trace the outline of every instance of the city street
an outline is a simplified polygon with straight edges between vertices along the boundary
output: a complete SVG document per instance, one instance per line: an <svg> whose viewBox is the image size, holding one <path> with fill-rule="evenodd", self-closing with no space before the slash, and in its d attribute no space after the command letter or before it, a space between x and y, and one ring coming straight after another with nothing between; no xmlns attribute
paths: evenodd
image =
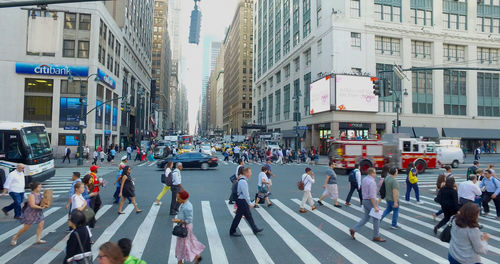
<svg viewBox="0 0 500 264"><path fill-rule="evenodd" d="M387 240L386 244L371 242L372 235L371 224L367 224L356 236L356 241L350 237L349 230L362 216L359 200L353 198L351 208L342 204L348 192L348 176L338 175L341 208L334 208L330 200L313 212L299 214L298 210L302 192L297 189L296 184L306 167L304 164L272 165L272 170L277 176L271 189L273 206L269 208L265 206L251 210L257 225L265 230L255 236L243 220L240 225L241 237L229 237L229 229L232 219L233 206L227 204L230 188L229 178L236 168L236 164L220 162L217 168L206 171L185 169L182 173L182 184L190 194L190 200L194 208L194 233L206 247L203 255L203 263L402 263L447 263L448 244L442 242L433 234L432 229L435 224L431 215L440 208L433 200L435 193L435 179L440 170L430 170L419 177L422 200L425 204L417 205L412 192L411 204L402 203L399 218L400 230L390 230L390 216L381 225L381 235ZM170 192L165 195L160 206L153 205L156 196L161 190L160 173L155 163L131 163L138 203L143 212L136 215L131 205L124 209L125 214L118 216L117 205L111 204L114 187L110 184L101 191L104 206L97 215L98 221L92 232L94 258L97 257L98 246L107 241L116 241L126 236L134 241L131 255L142 258L149 263L175 263L175 239L172 235L172 218L169 214ZM46 245L34 245L35 227L21 236L16 247L9 246L10 240L19 227L19 223L2 215L0 219L0 258L2 263L59 263L63 262L67 225L67 211L63 208L67 198L67 190L71 184L70 175L74 168L58 168L55 177L44 183L44 187L54 189L56 197L53 206L45 211L46 220L43 239L48 241ZM483 263L500 263L500 221L490 217L481 217L480 223L484 226L482 231L490 234L489 251L482 259ZM326 165L311 166L316 176L316 182L313 186L312 193L315 200L320 196L325 176ZM255 194L258 174L261 164L250 164L253 176L249 181L250 193ZM101 169L99 175L109 183L114 181L117 170L109 166ZM458 182L464 181L467 164L463 164L454 172ZM399 178L402 195L405 189L404 175ZM0 203L4 205L10 201L10 197L0 197ZM485 162L495 158L485 157ZM75 169L83 173L85 169Z"/></svg>

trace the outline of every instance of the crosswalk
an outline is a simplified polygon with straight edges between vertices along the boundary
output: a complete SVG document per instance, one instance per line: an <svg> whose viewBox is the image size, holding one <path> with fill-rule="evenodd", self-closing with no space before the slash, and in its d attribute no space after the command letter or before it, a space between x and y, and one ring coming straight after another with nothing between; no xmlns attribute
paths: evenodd
<svg viewBox="0 0 500 264"><path fill-rule="evenodd" d="M387 239L387 243L376 243L371 240L373 226L369 222L356 236L356 241L350 238L349 229L362 218L363 210L360 206L337 208L329 203L305 214L297 212L301 202L297 199L272 199L273 207L266 208L262 206L251 211L258 226L264 228L264 233L255 235L245 220L240 222L239 228L242 238L229 237L228 231L235 209L224 201L194 201L194 233L206 247L203 253L204 263L328 263L447 263L448 244L441 241L432 231L435 223L431 215L440 208L430 197L422 196L423 204L405 203L400 206L399 220L400 230L390 230L391 217L386 217L380 225L381 236ZM95 242L92 247L93 259L98 256L99 246L108 241L116 241L124 236L133 239L132 255L142 258L149 263L176 263L175 252L176 237L171 234L173 224L168 214L169 204L164 205L143 205L144 213L136 214L132 205L125 207L122 214L118 216L116 205L104 205L96 216L98 220L96 228L92 230L92 238ZM51 207L44 212L46 223L41 237L47 241L46 245L33 245L35 238L34 229L22 235L16 247L9 246L10 239L21 227L16 223L6 223L0 235L0 263L61 263L68 237L67 228L67 211L61 207ZM487 264L500 263L500 221L481 216L480 223L484 226L482 231L490 233L489 252L482 257L482 262ZM353 204L360 201L353 198ZM380 207L386 207L383 201ZM245 259L237 258L245 255Z"/></svg>

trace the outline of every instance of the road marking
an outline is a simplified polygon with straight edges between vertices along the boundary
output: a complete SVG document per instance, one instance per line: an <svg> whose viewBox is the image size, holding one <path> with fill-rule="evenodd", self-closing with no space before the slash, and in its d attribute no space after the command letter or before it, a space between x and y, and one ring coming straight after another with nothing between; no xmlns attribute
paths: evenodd
<svg viewBox="0 0 500 264"><path fill-rule="evenodd" d="M449 243L443 242L437 237L426 234L417 230L404 225L400 224L401 227L410 232L414 234L427 239L441 245L446 248L449 248ZM420 221L417 220L412 217L407 216L403 214L400 211L399 216L401 218L403 218L409 221L432 229L435 227L433 225ZM491 264L496 263L496 262L489 260L485 258L482 258L482 262ZM365 212L364 211L363 209L351 206L351 208L352 208L361 212ZM385 222L390 223L391 223L390 219L384 219ZM496 252L500 252L500 249L495 248ZM353 197L353 200L358 200L359 202L359 199ZM493 246L489 245L490 251ZM338 202L344 202L339 199Z"/></svg>
<svg viewBox="0 0 500 264"><path fill-rule="evenodd" d="M71 233L69 233L60 241L45 254L37 260L34 264L44 264L52 262L60 253L64 252L66 248L67 242ZM106 212L111 208L111 205L103 205L98 212L95 217L97 221Z"/></svg>
<svg viewBox="0 0 500 264"><path fill-rule="evenodd" d="M246 221L240 221L239 226L240 231L242 235L246 241L255 258L256 258L257 263L268 263L270 264L274 262L256 236ZM234 207L229 204L227 199L225 202L229 211L234 219L235 214L233 213Z"/></svg>
<svg viewBox="0 0 500 264"><path fill-rule="evenodd" d="M138 165L137 166L141 167L147 164L147 162L144 162Z"/></svg>
<svg viewBox="0 0 500 264"><path fill-rule="evenodd" d="M293 211L287 207L278 200L272 199L273 204L277 206L295 220L311 232L311 233L315 235L333 249L345 258L352 263L368 263L362 259L354 253L352 252L336 240L329 236L325 233L320 230L310 222L303 217Z"/></svg>
<svg viewBox="0 0 500 264"><path fill-rule="evenodd" d="M398 236L389 231L380 228L379 230L381 234L390 239L397 242L399 244L409 248L411 251L418 252L423 255L432 260L439 263L448 263L448 260L432 252L427 250L412 242ZM343 210L336 208L330 204L324 203L324 206L332 210L341 214L341 215L351 219L356 222L358 222L362 219L358 217ZM373 224L368 222L366 225L368 228L373 230Z"/></svg>
<svg viewBox="0 0 500 264"><path fill-rule="evenodd" d="M366 238L358 233L356 239L366 246L370 248L393 263L404 263L411 264L407 261L394 254L390 251L382 247L371 240ZM317 211L310 211L314 214L318 216L327 222L348 235L350 235L349 231L349 227L330 217L323 213L316 210ZM302 203L297 199L292 199L292 201L299 205Z"/></svg>
<svg viewBox="0 0 500 264"><path fill-rule="evenodd" d="M282 239L293 252L297 254L297 255L303 262L307 264L314 263L319 263L321 262L317 259L304 247L285 229L263 208L257 208L256 211L261 215L263 219L266 219L266 221L271 227Z"/></svg>
<svg viewBox="0 0 500 264"><path fill-rule="evenodd" d="M24 226L22 225L20 225L0 235L0 243L4 241L4 240L13 236ZM59 209L61 208L59 207L52 207L45 211L44 214L44 218L46 218L53 213Z"/></svg>
<svg viewBox="0 0 500 264"><path fill-rule="evenodd" d="M177 237L173 235L171 235L171 240L169 254L168 260L168 264L176 264L178 263L177 259L175 255L176 251L176 243ZM172 227L172 231L176 224L176 223L173 223ZM175 220L177 217L178 216L175 216Z"/></svg>
<svg viewBox="0 0 500 264"><path fill-rule="evenodd" d="M2 256L0 256L2 263L7 263L25 250L32 246L35 243L36 239L36 235L33 235L26 240L9 251ZM54 223L48 227L44 229L41 235L40 239L41 239L51 232L55 232L59 227L66 223L67 223L68 217L66 214L64 216Z"/></svg>
<svg viewBox="0 0 500 264"><path fill-rule="evenodd" d="M148 213L148 214L142 223L139 227L135 236L132 244L135 245L132 249L130 254L140 259L143 254L154 224L161 205L159 206L153 203L151 208Z"/></svg>
<svg viewBox="0 0 500 264"><path fill-rule="evenodd" d="M148 166L150 167L154 165L159 161L156 160L154 161L150 164Z"/></svg>
<svg viewBox="0 0 500 264"><path fill-rule="evenodd" d="M212 263L217 263L224 264L229 263L222 243L220 238L214 218L212 212L209 201L202 201L201 203L202 207L202 211L206 233L207 233L208 243L210 248Z"/></svg>
<svg viewBox="0 0 500 264"><path fill-rule="evenodd" d="M109 225L97 240L92 246L92 251L93 261L97 258L99 250L99 246L106 242L110 240L111 238L125 221L132 211L134 207L132 206L134 205L129 204L125 209L123 214L118 215L118 217Z"/></svg>

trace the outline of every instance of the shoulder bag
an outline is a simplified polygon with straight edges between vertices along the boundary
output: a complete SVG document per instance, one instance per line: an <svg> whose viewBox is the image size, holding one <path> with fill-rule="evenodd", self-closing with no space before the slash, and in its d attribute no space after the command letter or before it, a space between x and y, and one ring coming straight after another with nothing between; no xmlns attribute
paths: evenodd
<svg viewBox="0 0 500 264"><path fill-rule="evenodd" d="M451 232L452 224L454 220L454 215L450 220L448 224L445 229L441 232L440 237L440 239L441 241L449 243L451 239Z"/></svg>
<svg viewBox="0 0 500 264"><path fill-rule="evenodd" d="M88 223L95 217L95 213L93 209L88 205L86 205L82 211L85 216L86 223Z"/></svg>
<svg viewBox="0 0 500 264"><path fill-rule="evenodd" d="M172 234L175 236L183 238L187 237L188 233L187 229L185 224L181 223L178 223L173 229Z"/></svg>
<svg viewBox="0 0 500 264"><path fill-rule="evenodd" d="M78 254L69 259L67 263L76 264L91 264L92 262L92 252L85 252L84 254L84 249L80 238L78 232L75 230L74 232L76 236L80 249L82 253L80 254Z"/></svg>

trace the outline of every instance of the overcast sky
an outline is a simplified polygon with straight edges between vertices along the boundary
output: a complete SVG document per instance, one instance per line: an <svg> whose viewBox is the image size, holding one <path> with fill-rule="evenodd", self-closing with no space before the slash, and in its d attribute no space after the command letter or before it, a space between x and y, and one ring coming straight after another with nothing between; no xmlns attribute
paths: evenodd
<svg viewBox="0 0 500 264"><path fill-rule="evenodd" d="M194 1L190 0L182 0L182 15L181 19L182 47L183 62L182 69L182 83L186 86L189 105L189 114L190 134L194 133L197 112L200 106L200 101L202 77L203 41L204 36L213 36L214 40L222 40L224 36L224 30L231 23L238 0L201 0L200 5L200 9L202 13L202 18L201 35L199 45L189 44L188 41L190 18L190 14L194 7Z"/></svg>

